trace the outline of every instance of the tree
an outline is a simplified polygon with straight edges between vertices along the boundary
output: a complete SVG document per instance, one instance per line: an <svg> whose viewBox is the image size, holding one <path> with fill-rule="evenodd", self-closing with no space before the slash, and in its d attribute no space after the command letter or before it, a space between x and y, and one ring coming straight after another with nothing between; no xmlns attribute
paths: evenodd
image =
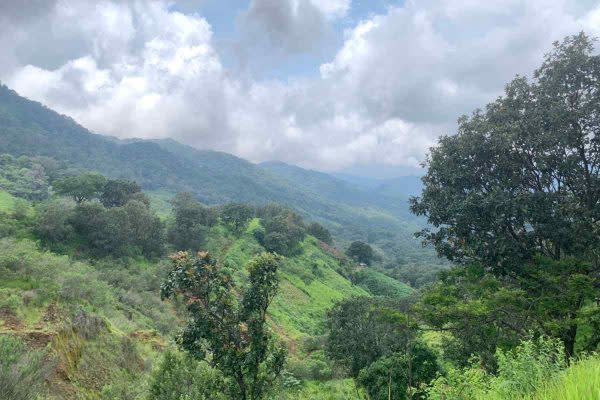
<svg viewBox="0 0 600 400"><path fill-rule="evenodd" d="M404 311L408 310L407 304L387 299L377 299L365 297L358 297L345 300L336 304L327 316L327 323L328 333L326 347L327 354L335 361L348 369L350 376L356 378L362 369L367 367L381 357L391 353L404 351L408 342L414 338L416 326L412 323Z"/></svg>
<svg viewBox="0 0 600 400"><path fill-rule="evenodd" d="M285 360L285 351L275 340L266 325L266 312L278 289L278 278L277 273L280 263L280 258L272 254L264 253L253 258L246 267L249 273L248 286L242 289L236 286L230 271L218 264L206 253L199 253L195 256L191 256L186 252L180 252L172 257L173 268L161 290L161 297L165 299L181 295L186 302L190 319L186 328L178 339L181 348L197 359L206 359L231 380L230 390L233 398L258 400L265 397L272 383L281 373ZM240 293L240 298L236 297L236 293Z"/></svg>
<svg viewBox="0 0 600 400"><path fill-rule="evenodd" d="M393 399L400 400L425 398L421 385L429 383L437 376L439 369L436 356L424 345L418 342L403 352L396 352L382 357L361 371L357 380L360 385L365 388L370 400L388 400Z"/></svg>
<svg viewBox="0 0 600 400"><path fill-rule="evenodd" d="M461 265L479 264L494 277L502 288L518 288L539 305L540 287L558 277L565 282L592 281L598 277L600 254L600 120L600 56L593 54L593 42L583 33L553 44L554 48L535 72L533 82L519 76L508 84L504 95L486 107L460 119L457 135L442 137L425 162L427 173L423 178L424 189L421 197L411 199L411 210L418 215L424 215L435 229L425 229L419 235L435 246L439 254ZM569 298L571 306L557 310L550 301L541 304L554 310L553 321L570 325L558 335L563 338L568 355L573 355L578 319L584 306L594 297L589 291L583 291L572 299L573 291L556 291L557 305ZM537 261L541 257L563 264L571 262L567 275L553 268L544 272ZM590 268L580 268L577 259L590 263ZM542 316L548 310L537 307Z"/></svg>
<svg viewBox="0 0 600 400"><path fill-rule="evenodd" d="M150 258L162 255L164 250L164 224L146 204L133 199L121 207L106 208L100 203L84 203L77 206L70 220L72 227L92 253L98 256L119 256L143 255Z"/></svg>
<svg viewBox="0 0 600 400"><path fill-rule="evenodd" d="M307 232L311 235L323 242L330 245L333 243L333 240L330 232L324 227L320 224L313 222L307 228Z"/></svg>
<svg viewBox="0 0 600 400"><path fill-rule="evenodd" d="M126 180L119 179L115 180L108 180L103 187L100 200L105 207L109 208L123 206L130 200L134 198L139 199L141 192L141 187L135 182Z"/></svg>
<svg viewBox="0 0 600 400"><path fill-rule="evenodd" d="M58 194L70 197L78 203L96 198L99 196L106 182L106 178L100 174L92 173L86 173L76 176L69 176L56 180L53 185L54 191Z"/></svg>
<svg viewBox="0 0 600 400"><path fill-rule="evenodd" d="M273 208L271 213L266 214L260 222L264 227L264 235L259 235L257 238L262 245L269 251L288 256L298 252L299 250L299 243L304 239L306 231L302 219L299 215L288 209L282 208Z"/></svg>
<svg viewBox="0 0 600 400"><path fill-rule="evenodd" d="M58 198L40 204L37 208L33 224L33 231L37 237L47 244L53 245L68 241L72 239L73 229L70 222L74 212L75 205L71 199Z"/></svg>
<svg viewBox="0 0 600 400"><path fill-rule="evenodd" d="M370 264L374 258L374 254L373 250L370 245L360 241L353 241L346 251L347 255L352 258L357 262L367 264L365 265L370 265Z"/></svg>
<svg viewBox="0 0 600 400"><path fill-rule="evenodd" d="M236 203L230 203L223 206L220 215L221 221L227 226L231 227L234 232L239 233L243 229L254 214L252 208L244 204Z"/></svg>
<svg viewBox="0 0 600 400"><path fill-rule="evenodd" d="M205 207L193 197L192 193L178 193L172 201L173 208L174 220L169 228L167 236L170 243L174 245L177 250L185 250L198 251L202 245L208 228L216 223L217 218L214 210Z"/></svg>

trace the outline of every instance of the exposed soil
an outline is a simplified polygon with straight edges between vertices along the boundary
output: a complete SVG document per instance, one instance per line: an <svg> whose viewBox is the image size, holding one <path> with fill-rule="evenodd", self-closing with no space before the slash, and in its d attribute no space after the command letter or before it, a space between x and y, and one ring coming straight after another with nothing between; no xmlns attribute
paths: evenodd
<svg viewBox="0 0 600 400"><path fill-rule="evenodd" d="M11 331L16 332L20 331L24 328L24 324L18 317L14 311L6 307L2 307L4 308L0 308L0 320L3 323L0 325L0 329L4 331Z"/></svg>

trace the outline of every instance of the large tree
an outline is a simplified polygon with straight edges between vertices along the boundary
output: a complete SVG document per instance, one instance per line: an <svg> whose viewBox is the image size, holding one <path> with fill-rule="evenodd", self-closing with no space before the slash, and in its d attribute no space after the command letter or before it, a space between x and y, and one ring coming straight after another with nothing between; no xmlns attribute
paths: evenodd
<svg viewBox="0 0 600 400"><path fill-rule="evenodd" d="M440 254L461 265L479 264L503 286L525 291L528 296L544 295L539 286L554 281L554 268L543 268L535 262L541 258L571 265L561 271L562 283L584 280L590 282L598 278L600 241L600 57L593 52L593 41L582 33L556 43L531 80L519 76L507 85L504 95L471 115L460 118L457 135L442 137L425 162L424 190L420 197L412 199L412 212L426 216L433 229L425 229L420 234L428 242L432 243ZM577 331L577 317L592 295L583 289L574 299L558 303L566 305L552 318L570 322L561 334L568 352L572 355ZM570 290L557 290L556 296L571 296L574 292Z"/></svg>
<svg viewBox="0 0 600 400"><path fill-rule="evenodd" d="M108 180L103 187L100 200L104 206L108 208L113 207L119 207L125 205L128 201L133 199L148 203L148 201L143 194L140 187L136 182L120 179Z"/></svg>
<svg viewBox="0 0 600 400"><path fill-rule="evenodd" d="M346 252L347 255L352 258L356 261L363 264L370 265L374 257L374 253L372 247L368 244L361 241L355 241L351 243Z"/></svg>
<svg viewBox="0 0 600 400"><path fill-rule="evenodd" d="M223 206L220 216L222 222L227 226L231 227L234 232L239 233L243 229L254 214L253 209L249 206L244 204L238 203L230 203Z"/></svg>
<svg viewBox="0 0 600 400"><path fill-rule="evenodd" d="M253 258L246 267L249 274L247 287L243 288L237 287L229 270L220 265L206 253L199 253L195 256L191 256L186 252L181 252L172 257L173 268L162 288L161 294L164 299L180 295L185 299L190 318L187 326L179 338L180 346L198 359L207 359L234 383L230 386L232 398L257 400L265 397L272 383L282 371L285 359L285 351L276 341L266 325L266 312L278 289L278 271L280 258L272 254L264 253Z"/></svg>
<svg viewBox="0 0 600 400"><path fill-rule="evenodd" d="M96 198L100 195L106 183L106 178L100 174L92 173L84 173L84 174L73 176L69 176L56 180L53 185L53 188L56 193L73 198L78 203Z"/></svg>
<svg viewBox="0 0 600 400"><path fill-rule="evenodd" d="M174 220L170 225L167 235L169 242L178 250L187 250L198 251L203 243L209 227L216 223L217 216L213 209L208 208L204 206L190 193L178 193L172 201Z"/></svg>
<svg viewBox="0 0 600 400"><path fill-rule="evenodd" d="M416 334L415 325L405 312L408 308L408 303L389 299L362 297L357 297L341 301L330 310L327 316L327 323L328 333L326 345L326 350L329 356L339 364L346 368L351 376L356 378L361 370L383 356L396 352L404 351L408 342L412 341Z"/></svg>

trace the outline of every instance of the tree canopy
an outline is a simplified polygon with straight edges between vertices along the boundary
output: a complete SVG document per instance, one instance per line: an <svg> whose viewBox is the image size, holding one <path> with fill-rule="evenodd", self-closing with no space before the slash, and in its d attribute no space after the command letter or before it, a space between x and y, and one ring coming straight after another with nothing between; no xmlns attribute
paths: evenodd
<svg viewBox="0 0 600 400"><path fill-rule="evenodd" d="M179 342L182 348L198 359L207 359L234 383L230 387L233 398L258 400L264 397L270 389L270 385L283 369L285 358L285 351L276 341L266 324L266 312L278 289L278 279L277 272L280 262L277 256L267 253L260 254L251 260L246 267L249 273L248 286L242 290L235 285L233 278L228 270L220 265L207 253L200 253L196 256L191 256L186 252L180 252L172 257L173 268L162 287L161 296L167 299L181 294L186 301L190 321L179 338ZM242 293L239 299L235 293Z"/></svg>
<svg viewBox="0 0 600 400"><path fill-rule="evenodd" d="M424 188L422 195L411 200L413 213L426 216L432 227L419 232L425 241L434 245L439 254L463 266L448 274L424 298L427 322L445 329L455 329L455 338L462 348L463 360L472 352L490 358L495 345L522 338L531 330L560 337L569 355L573 355L578 329L583 319L591 320L589 313L599 314L598 306L586 308L598 295L600 243L600 56L593 52L593 41L582 33L556 43L531 81L519 76L506 86L505 94L486 107L460 119L457 135L442 137L425 162L427 173L423 178ZM594 348L598 341L595 337L588 345Z"/></svg>
<svg viewBox="0 0 600 400"><path fill-rule="evenodd" d="M355 241L351 243L346 252L347 255L352 258L359 263L363 263L367 265L370 265L374 258L374 254L373 250L370 245L361 241Z"/></svg>

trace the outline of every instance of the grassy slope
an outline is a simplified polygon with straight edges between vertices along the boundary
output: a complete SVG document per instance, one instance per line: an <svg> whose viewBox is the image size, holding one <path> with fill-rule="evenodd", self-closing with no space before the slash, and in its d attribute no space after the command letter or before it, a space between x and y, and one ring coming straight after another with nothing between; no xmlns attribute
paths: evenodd
<svg viewBox="0 0 600 400"><path fill-rule="evenodd" d="M279 293L270 309L271 317L276 331L288 340L296 340L306 336L322 335L324 331L324 320L326 312L338 300L352 296L368 295L367 291L353 284L338 272L341 268L338 260L323 249L315 238L308 236L301 244L301 252L295 256L285 258L280 272L281 280ZM264 250L253 237L251 232L260 223L255 219L249 225L248 230L237 238L220 225L211 229L206 248L226 265L241 266L248 262L252 257ZM238 269L238 278L244 280L244 272Z"/></svg>
<svg viewBox="0 0 600 400"><path fill-rule="evenodd" d="M548 382L531 397L531 400L595 400L600 399L600 356L596 355L597 356L584 359L574 364L562 373L558 378Z"/></svg>
<svg viewBox="0 0 600 400"><path fill-rule="evenodd" d="M292 207L305 217L326 224L345 247L350 241L371 239L372 243L392 259L401 255L405 262L439 264L431 249L424 249L412 235L421 225L420 219L409 214L405 199L374 194L327 175L290 166L277 171L259 166L225 153L198 150L170 140L122 140L94 134L67 117L60 115L38 103L27 100L0 84L0 152L15 155L48 156L75 168L97 171L109 176L136 180L145 190L158 192L155 203L159 209L165 209L166 194L182 191L193 191L201 201L207 204L220 204L232 201L260 204L278 202ZM285 172L291 168L293 173Z"/></svg>
<svg viewBox="0 0 600 400"><path fill-rule="evenodd" d="M0 191L0 212L5 212L7 213L12 211L14 206L15 199L12 195L5 191Z"/></svg>
<svg viewBox="0 0 600 400"><path fill-rule="evenodd" d="M49 380L51 384L47 398L78 398L83 395L94 398L118 385L144 390L147 376L165 346L169 346L178 318L169 304L161 302L158 296L158 287L168 267L165 262L130 261L122 265L114 261L88 263L43 251L31 240L0 239L0 334L16 334L35 347L47 349L55 362ZM298 255L286 258L282 265L280 291L270 310L272 328L288 345L292 358L299 361L311 355L304 353L302 342L305 338L323 335L325 314L335 301L354 295L369 295L367 291L351 282L341 274L346 272L336 257L325 250L314 237L307 236ZM246 275L242 266L255 255L264 250L254 239L252 232L260 223L253 219L246 231L237 237L221 226L214 226L209 233L206 248L224 264L235 268L237 279L244 282ZM326 398L347 398L353 387L348 381L331 381L326 383L306 382L291 398L315 398L314 393L319 392ZM11 208L12 197L0 193L1 205L6 209ZM77 315L84 315L83 326L73 323Z"/></svg>

